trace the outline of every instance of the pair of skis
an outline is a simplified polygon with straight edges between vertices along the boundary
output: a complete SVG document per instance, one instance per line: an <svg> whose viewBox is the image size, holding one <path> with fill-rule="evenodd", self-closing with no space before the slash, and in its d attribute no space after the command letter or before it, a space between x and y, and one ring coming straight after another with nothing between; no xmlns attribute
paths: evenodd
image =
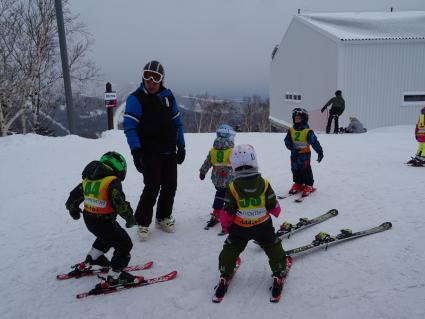
<svg viewBox="0 0 425 319"><path fill-rule="evenodd" d="M281 280L277 283L275 277L271 288L270 286L271 293L270 302L275 303L279 302L281 298L281 295L284 284L290 269L292 265L292 257L288 256L286 258L286 267L285 271L279 280ZM241 260L238 256L234 270L231 276L227 279L227 283L224 287L221 283L221 278L218 285L214 288L215 290L212 300L215 303L221 303L234 276L239 268L241 264Z"/></svg>
<svg viewBox="0 0 425 319"><path fill-rule="evenodd" d="M173 271L167 274L151 278L146 279L142 276L135 276L138 281L134 284L128 285L120 285L112 287L106 288L102 288L99 284L93 289L87 292L80 293L76 295L76 299L82 299L86 298L90 296L108 294L117 292L126 289L135 288L154 284L167 281L174 279L177 275L177 271ZM59 280L65 280L73 278L79 278L83 277L96 275L108 272L109 268L103 268L98 270L90 270L77 271L77 268L66 274L60 274L55 277ZM127 272L150 269L152 266L154 261L150 261L143 264L131 266L122 269Z"/></svg>
<svg viewBox="0 0 425 319"><path fill-rule="evenodd" d="M292 257L314 251L320 248L327 248L346 241L370 235L388 230L392 228L392 222L385 222L378 226L370 228L357 232L353 232L349 229L344 229L340 231L340 233L334 236L321 232L315 238L310 244L305 245L286 251L287 259L287 268L283 278L282 287L292 265ZM338 215L338 210L332 209L326 213L312 219L302 218L300 220L297 224L283 223L281 228L277 231L276 235L281 238L284 237L288 238L293 234L307 228L327 220ZM270 297L270 302L278 302L281 298L281 293L279 293ZM214 294L213 298L213 302L219 303L223 300L224 295L218 298ZM238 264L234 271L235 271L239 268Z"/></svg>

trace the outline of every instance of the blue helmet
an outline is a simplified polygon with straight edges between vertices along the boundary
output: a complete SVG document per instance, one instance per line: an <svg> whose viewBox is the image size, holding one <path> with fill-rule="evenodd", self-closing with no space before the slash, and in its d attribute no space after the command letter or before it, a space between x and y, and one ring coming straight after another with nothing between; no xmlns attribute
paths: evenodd
<svg viewBox="0 0 425 319"><path fill-rule="evenodd" d="M229 125L225 124L221 124L216 131L217 137L220 137L229 139L233 139L236 134L236 133L233 128Z"/></svg>

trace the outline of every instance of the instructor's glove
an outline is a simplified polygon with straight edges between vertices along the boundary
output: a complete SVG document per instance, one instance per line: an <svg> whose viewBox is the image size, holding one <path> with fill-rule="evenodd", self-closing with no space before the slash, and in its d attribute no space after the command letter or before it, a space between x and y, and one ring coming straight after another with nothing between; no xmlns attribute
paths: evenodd
<svg viewBox="0 0 425 319"><path fill-rule="evenodd" d="M319 164L322 160L324 156L322 151L321 153L318 154L317 162L318 160Z"/></svg>
<svg viewBox="0 0 425 319"><path fill-rule="evenodd" d="M326 109L326 107L323 107L321 110L322 114Z"/></svg>
<svg viewBox="0 0 425 319"><path fill-rule="evenodd" d="M200 173L199 176L200 180L204 180L205 178L205 174Z"/></svg>
<svg viewBox="0 0 425 319"><path fill-rule="evenodd" d="M177 162L179 165L183 163L185 159L186 152L185 150L185 146L183 145L179 145L178 148L176 156Z"/></svg>
<svg viewBox="0 0 425 319"><path fill-rule="evenodd" d="M69 210L69 213L71 217L75 220L78 220L80 217L82 212L80 208L76 209L78 210Z"/></svg>
<svg viewBox="0 0 425 319"><path fill-rule="evenodd" d="M138 148L139 149L132 150L133 161L136 168L138 172L143 173L144 166L143 161L143 154L142 149Z"/></svg>
<svg viewBox="0 0 425 319"><path fill-rule="evenodd" d="M134 215L130 215L132 216L128 218L127 217L125 227L128 228L129 228L133 227L136 223L136 221Z"/></svg>

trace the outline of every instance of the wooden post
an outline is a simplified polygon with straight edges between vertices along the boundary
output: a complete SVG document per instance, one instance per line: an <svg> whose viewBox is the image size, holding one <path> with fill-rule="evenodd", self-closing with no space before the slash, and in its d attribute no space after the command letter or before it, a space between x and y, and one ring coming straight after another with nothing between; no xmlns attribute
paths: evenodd
<svg viewBox="0 0 425 319"><path fill-rule="evenodd" d="M107 111L108 125L108 130L110 130L114 129L113 124L113 108L111 107L107 107ZM106 85L106 93L111 93L112 91L112 84L109 82L107 82Z"/></svg>

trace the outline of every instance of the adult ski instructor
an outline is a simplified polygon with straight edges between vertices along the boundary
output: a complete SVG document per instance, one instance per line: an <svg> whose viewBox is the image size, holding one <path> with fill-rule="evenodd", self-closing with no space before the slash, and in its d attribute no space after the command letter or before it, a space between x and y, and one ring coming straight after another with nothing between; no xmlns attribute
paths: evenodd
<svg viewBox="0 0 425 319"><path fill-rule="evenodd" d="M164 69L160 62L153 60L145 65L143 71L143 80L138 89L127 97L124 119L124 130L133 158L135 167L143 176L145 185L135 212L135 216L138 226L139 239L144 240L148 239L149 229L153 216L153 208L159 194L156 210L156 226L167 232L175 232L175 221L172 214L174 199L177 187L177 164L182 164L185 158L185 145L183 124L176 100L170 89L164 88Z"/></svg>

